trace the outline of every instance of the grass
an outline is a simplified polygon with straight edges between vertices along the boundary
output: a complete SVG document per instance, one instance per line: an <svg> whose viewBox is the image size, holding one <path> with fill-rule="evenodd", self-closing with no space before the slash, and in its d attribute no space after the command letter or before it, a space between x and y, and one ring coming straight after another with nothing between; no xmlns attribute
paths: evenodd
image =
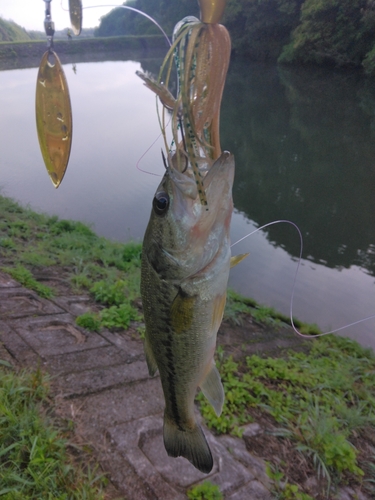
<svg viewBox="0 0 375 500"><path fill-rule="evenodd" d="M3 270L12 276L16 280L25 287L30 289L36 291L38 295L44 298L51 298L54 294L51 288L42 284L33 278L32 273L27 269L23 266L19 265L14 268L3 267Z"/></svg>
<svg viewBox="0 0 375 500"><path fill-rule="evenodd" d="M248 357L241 363L234 362L232 358L224 358L219 350L219 368L226 395L222 416L217 417L203 396L199 394L200 407L208 426L218 433L230 433L240 437L243 425L253 421L255 415L259 418L259 411L273 420L280 436L291 440L295 449L310 459L319 477L323 479L329 487L332 481L336 483L353 478L359 483L363 481L365 463L359 463L359 454L354 445L355 439L369 427L375 427L375 358L372 351L364 349L352 340L331 336L313 340L307 352L289 352L287 358L265 358L255 355Z"/></svg>
<svg viewBox="0 0 375 500"><path fill-rule="evenodd" d="M246 315L251 315L256 322L272 326L291 325L290 317L279 312L272 308L259 305L255 300L243 296L228 288L227 299L224 314L224 319L235 326L240 326L243 322L243 317ZM309 324L301 322L297 318L293 318L293 322L296 328L302 333L306 335L316 335L322 332L316 324Z"/></svg>
<svg viewBox="0 0 375 500"><path fill-rule="evenodd" d="M0 497L9 500L59 499L96 500L104 499L103 489L106 483L104 476L98 473L97 468L90 465L92 458L86 455L77 461L72 452L77 456L77 447L72 445L47 415L48 401L48 379L39 370L30 374L25 371L17 373L12 369L4 368L4 362L0 368L0 427L1 431L0 450Z"/></svg>
<svg viewBox="0 0 375 500"><path fill-rule="evenodd" d="M194 486L187 491L187 496L189 500L223 500L224 497L220 490L219 486L214 484L209 481L205 481L202 483Z"/></svg>
<svg viewBox="0 0 375 500"><path fill-rule="evenodd" d="M105 306L98 316L90 312L77 319L77 323L85 328L96 331L103 327L127 329L131 321L140 321L141 317L133 303L139 297L141 244L134 242L121 244L98 237L88 226L80 222L59 219L55 216L49 217L23 208L8 198L0 197L0 211L2 218L0 225L0 254L3 262L7 264L2 269L26 287L35 291L42 297L49 298L53 296L54 291L36 280L32 273L46 267L59 269L63 268L75 292L89 291L97 302Z"/></svg>

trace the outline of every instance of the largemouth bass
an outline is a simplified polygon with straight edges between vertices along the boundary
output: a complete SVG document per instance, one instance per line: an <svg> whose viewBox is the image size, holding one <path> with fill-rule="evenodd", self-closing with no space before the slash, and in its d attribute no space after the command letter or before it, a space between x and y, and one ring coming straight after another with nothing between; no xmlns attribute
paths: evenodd
<svg viewBox="0 0 375 500"><path fill-rule="evenodd" d="M143 241L141 279L141 290L146 328L145 341L145 352L150 376L159 370L165 399L164 425L163 430L165 447L168 455L173 457L182 456L189 460L196 468L205 473L210 472L213 466L213 458L205 437L195 418L194 411L194 399L198 386L220 416L224 400L224 391L214 361L217 331L221 323L226 299L226 291L231 259L229 232L233 208L232 189L234 174L234 157L225 151L211 167L207 167L203 182L209 209L201 204L197 186L190 167L182 174L173 165L173 158L169 158L165 174L156 192L149 222Z"/></svg>

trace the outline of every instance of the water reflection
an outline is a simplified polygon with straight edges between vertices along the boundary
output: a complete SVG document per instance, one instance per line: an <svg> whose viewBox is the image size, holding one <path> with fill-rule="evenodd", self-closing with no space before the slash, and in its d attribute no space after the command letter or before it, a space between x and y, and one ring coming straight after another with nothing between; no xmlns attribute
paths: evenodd
<svg viewBox="0 0 375 500"><path fill-rule="evenodd" d="M289 219L297 223L302 231L309 260L331 267L360 266L375 275L375 170L374 93L357 74L327 74L323 71L300 70L296 71L261 65L244 66L243 62L235 62L231 68L225 92L222 114L222 141L225 147L236 152L237 169L234 190L235 206L259 225L281 218ZM284 226L276 225L267 229L268 239L273 245L282 247L292 256L299 256L298 241L292 231L286 231Z"/></svg>
<svg viewBox="0 0 375 500"><path fill-rule="evenodd" d="M224 95L221 117L221 146L235 153L237 166L234 190L235 212L232 224L232 241L238 239L255 227L276 219L289 219L297 223L303 232L305 243L304 259L297 280L294 314L302 320L316 322L324 329L339 327L374 313L375 235L375 91L357 75L306 70L292 71L271 66L235 61L231 66ZM148 221L152 200L159 178L141 172L135 167L140 159L142 169L162 176L164 170L160 155L161 139L144 155L159 134L154 98L134 73L139 69L157 74L161 61L134 55L131 60L81 63L72 60L64 66L70 90L73 111L74 133L70 162L62 185L55 191L46 173L37 142L34 107L36 68L0 72L0 186L2 192L38 210L91 224L99 234L117 240L141 239ZM294 229L285 225L276 225L236 246L233 253L250 252L250 257L231 271L230 285L242 293L287 314L299 247L299 240ZM343 332L375 348L374 320Z"/></svg>

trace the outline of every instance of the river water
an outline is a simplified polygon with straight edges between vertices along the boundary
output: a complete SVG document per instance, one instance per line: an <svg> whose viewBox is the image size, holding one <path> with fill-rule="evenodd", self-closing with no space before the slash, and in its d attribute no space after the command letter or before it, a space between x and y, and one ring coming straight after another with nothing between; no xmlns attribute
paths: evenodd
<svg viewBox="0 0 375 500"><path fill-rule="evenodd" d="M271 221L287 219L298 225L304 237L303 257L296 281L293 314L301 320L316 323L325 331L343 326L375 313L375 90L357 73L344 73L312 69L293 70L235 60L231 65L223 100L221 116L221 145L236 156L236 178L233 192L235 208L232 224L232 242L236 241L256 228ZM99 234L118 241L141 240L148 221L152 198L163 172L160 150L162 146L157 119L155 99L135 74L135 70L157 71L161 60L132 57L134 60L71 63L64 65L71 96L74 126L72 152L67 172L60 188L54 189L43 164L36 133L34 103L37 68L0 70L0 192L36 210L89 223ZM284 223L271 226L255 234L233 248L233 254L249 252L251 256L231 271L230 286L239 292L288 314L300 246L298 232L291 226ZM375 319L339 332L375 349Z"/></svg>

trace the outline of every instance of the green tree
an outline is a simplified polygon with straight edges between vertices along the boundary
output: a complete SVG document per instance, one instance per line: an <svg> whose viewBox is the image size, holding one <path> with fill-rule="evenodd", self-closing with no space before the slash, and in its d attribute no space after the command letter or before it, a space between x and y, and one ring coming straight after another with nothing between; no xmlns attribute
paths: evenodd
<svg viewBox="0 0 375 500"><path fill-rule="evenodd" d="M270 59L275 60L280 54L284 45L290 41L290 34L298 24L300 15L300 11L303 0L229 0L226 9L223 22L228 29L231 35L233 48L236 53L248 56L256 60L266 60Z"/></svg>
<svg viewBox="0 0 375 500"><path fill-rule="evenodd" d="M294 31L291 43L285 47L280 58L280 62L299 62L306 63L331 64L337 66L360 65L365 56L372 48L374 44L375 28L374 4L373 0L306 0L302 7L300 24Z"/></svg>
<svg viewBox="0 0 375 500"><path fill-rule="evenodd" d="M31 39L30 35L26 31L26 30L14 22L12 21L7 21L0 17L0 42L24 41L30 40Z"/></svg>
<svg viewBox="0 0 375 500"><path fill-rule="evenodd" d="M134 2L126 4L148 14L158 22L168 34L171 34L175 25L179 20L188 15L192 15L199 16L199 10L196 0L159 0L135 0ZM159 34L157 27L144 17L135 12L121 8L116 8L109 12L106 16L102 17L99 27L95 31L95 36L143 35L150 34Z"/></svg>

